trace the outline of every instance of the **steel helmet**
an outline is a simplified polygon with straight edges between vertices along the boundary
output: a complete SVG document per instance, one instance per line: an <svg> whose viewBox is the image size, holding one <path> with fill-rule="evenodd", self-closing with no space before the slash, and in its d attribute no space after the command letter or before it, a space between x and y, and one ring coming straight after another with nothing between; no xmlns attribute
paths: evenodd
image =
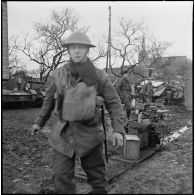
<svg viewBox="0 0 195 195"><path fill-rule="evenodd" d="M67 39L65 43L61 45L64 47L66 47L72 44L81 44L86 45L90 47L96 47L96 46L91 44L91 42L86 34L81 32L73 32Z"/></svg>

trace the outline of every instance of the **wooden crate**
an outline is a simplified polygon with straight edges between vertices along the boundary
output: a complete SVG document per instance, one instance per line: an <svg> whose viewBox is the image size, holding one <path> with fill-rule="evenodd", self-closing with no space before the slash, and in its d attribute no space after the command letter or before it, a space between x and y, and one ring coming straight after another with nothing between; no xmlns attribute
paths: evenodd
<svg viewBox="0 0 195 195"><path fill-rule="evenodd" d="M123 155L125 159L136 160L134 159L139 159L140 147L140 140L138 136L136 135L125 135L124 138L123 154Z"/></svg>

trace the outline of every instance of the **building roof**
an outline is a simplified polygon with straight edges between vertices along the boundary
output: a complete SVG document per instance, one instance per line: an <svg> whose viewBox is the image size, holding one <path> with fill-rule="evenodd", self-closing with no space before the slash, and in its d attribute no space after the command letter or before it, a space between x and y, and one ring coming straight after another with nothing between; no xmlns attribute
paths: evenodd
<svg viewBox="0 0 195 195"><path fill-rule="evenodd" d="M157 87L163 84L165 84L165 82L159 81L153 81L155 80L151 81L153 87ZM147 80L145 80L141 82L140 85L143 85L148 83L150 81Z"/></svg>
<svg viewBox="0 0 195 195"><path fill-rule="evenodd" d="M159 64L162 67L167 65L172 66L179 66L187 64L189 60L186 56L169 56L167 57L162 57L158 59L155 63L155 64ZM142 62L141 61L140 65L150 66L153 63L154 59L152 58L147 58Z"/></svg>

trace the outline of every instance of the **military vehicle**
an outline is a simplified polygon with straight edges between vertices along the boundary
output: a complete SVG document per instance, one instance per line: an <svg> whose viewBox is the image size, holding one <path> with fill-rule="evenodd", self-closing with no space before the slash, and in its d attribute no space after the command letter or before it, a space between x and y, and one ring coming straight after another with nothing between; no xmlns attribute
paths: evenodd
<svg viewBox="0 0 195 195"><path fill-rule="evenodd" d="M3 102L3 107L7 107L26 106L41 106L43 102L44 98L46 94L44 85L46 84L44 82L29 80L31 81L23 81L23 79L19 78L12 78L7 81L3 81L3 99L2 104Z"/></svg>

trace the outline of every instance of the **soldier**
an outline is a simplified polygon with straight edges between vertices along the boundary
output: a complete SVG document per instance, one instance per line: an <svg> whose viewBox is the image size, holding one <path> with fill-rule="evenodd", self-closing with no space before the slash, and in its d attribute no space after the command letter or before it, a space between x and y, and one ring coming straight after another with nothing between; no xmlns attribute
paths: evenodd
<svg viewBox="0 0 195 195"><path fill-rule="evenodd" d="M149 80L147 87L147 93L146 91L147 95L147 103L151 103L152 102L152 98L154 93L154 88L153 88L151 80Z"/></svg>
<svg viewBox="0 0 195 195"><path fill-rule="evenodd" d="M132 99L131 94L131 83L129 79L129 73L125 70L123 73L122 79L121 77L116 87L116 89L121 99L124 104L126 113L127 120L130 120L131 110L131 103Z"/></svg>
<svg viewBox="0 0 195 195"><path fill-rule="evenodd" d="M170 105L172 97L172 93L171 89L170 89L166 91L166 101L167 105Z"/></svg>
<svg viewBox="0 0 195 195"><path fill-rule="evenodd" d="M58 120L49 138L49 143L54 149L53 165L55 193L62 194L74 194L76 191L74 180L75 166L75 158L80 157L82 167L86 173L88 182L92 187L94 194L103 194L108 192L108 183L105 171L105 163L103 153L103 149L104 133L99 119L100 115L95 104L100 104L96 101L94 104L94 96L103 98L105 106L109 113L111 119L114 132L113 133L113 146L118 147L123 145L123 136L124 132L123 125L123 115L122 106L119 98L110 80L104 71L95 67L88 57L89 48L94 47L86 34L79 32L73 32L68 38L66 42L63 46L67 48L70 57L70 61L62 67L56 69L53 74L53 79L46 93L46 96L41 111L38 116L35 123L32 128L32 134L40 130L45 124L55 106L55 111L58 117ZM54 103L54 93L56 98L56 103ZM96 92L94 94L94 87Z"/></svg>
<svg viewBox="0 0 195 195"><path fill-rule="evenodd" d="M31 86L29 82L26 82L24 86L24 91L29 91L27 90L31 89Z"/></svg>
<svg viewBox="0 0 195 195"><path fill-rule="evenodd" d="M140 92L141 93L144 100L144 102L149 103L153 102L152 101L153 93L154 95L154 90L152 84L151 79L150 77L148 83L145 84L142 88Z"/></svg>

